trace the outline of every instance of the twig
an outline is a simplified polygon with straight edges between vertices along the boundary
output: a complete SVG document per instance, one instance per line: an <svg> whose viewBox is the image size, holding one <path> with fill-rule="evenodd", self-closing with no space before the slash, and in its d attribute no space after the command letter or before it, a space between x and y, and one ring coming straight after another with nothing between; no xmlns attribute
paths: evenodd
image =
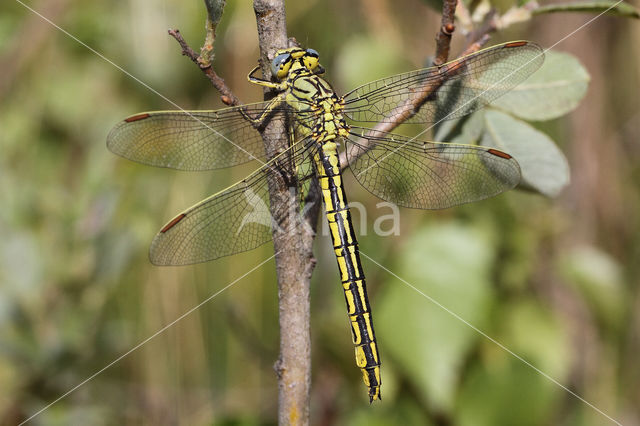
<svg viewBox="0 0 640 426"><path fill-rule="evenodd" d="M340 155L340 163L343 170L349 166L349 162L353 162L358 158L374 147L375 144L368 141L367 136L379 136L394 129L412 117L429 98L434 93L447 81L444 78L428 80L423 87L415 89L416 96L409 101L395 108L386 115L388 116L367 132L358 144L350 144L349 149L343 151ZM448 23L453 22L453 15L455 11L457 0L444 0L443 9L442 28L439 35L443 33ZM466 56L476 52L489 41L489 36L486 34L479 36L479 39L470 43L460 57ZM436 57L435 62L440 54L440 60L446 62L448 56L450 41L450 34L449 37L445 37L442 42L438 41ZM446 50L446 54L441 53ZM453 63L451 67L456 67ZM392 116L393 120L389 120ZM462 67L457 67L462 70Z"/></svg>
<svg viewBox="0 0 640 426"><path fill-rule="evenodd" d="M455 30L454 17L455 19L455 12L457 4L457 0L444 0L443 4L441 24L440 30L436 37L436 54L432 65L439 66L447 62L449 54L452 35Z"/></svg>
<svg viewBox="0 0 640 426"><path fill-rule="evenodd" d="M479 39L470 43L463 53L462 56L470 54L478 51L488 42L490 38L490 34L484 34L479 37Z"/></svg>
<svg viewBox="0 0 640 426"><path fill-rule="evenodd" d="M232 106L241 104L240 100L236 97L221 77L219 77L210 64L205 66L201 61L199 56L186 42L180 33L178 29L169 29L168 33L175 38L181 47L183 55L191 59L209 79L213 85L220 93L222 102L228 105Z"/></svg>
<svg viewBox="0 0 640 426"><path fill-rule="evenodd" d="M270 206L272 215L280 226L274 229L273 235L279 295L280 355L275 367L278 377L279 397L278 416L280 425L307 425L309 421L309 408L311 377L310 303L310 281L315 262L312 251L313 240L315 235L313 228L317 219L317 213L302 217L298 214L299 208L299 196L296 187L292 192L283 180L270 173L269 178ZM260 63L263 77L267 79L271 77L270 62L276 50L288 46L286 28L284 0L254 0L254 9L256 16L261 57ZM289 143L287 131L282 120L271 120L263 134L268 159L287 148ZM266 90L265 98L273 95ZM290 214L282 215L283 210ZM294 174L293 169L286 172Z"/></svg>
<svg viewBox="0 0 640 426"><path fill-rule="evenodd" d="M495 32L497 29L496 10L492 8L485 16L482 24L480 27L469 33L467 40L470 45L477 43L483 39L487 38L489 34Z"/></svg>
<svg viewBox="0 0 640 426"><path fill-rule="evenodd" d="M275 367L279 386L279 424L304 425L309 424L309 406L311 377L310 320L310 280L315 264L312 249L319 212L319 194L312 185L305 201L312 204L302 217L299 213L299 197L296 189L292 192L282 174L268 173L271 215L278 225L274 227L273 236L279 293L280 355ZM254 8L256 15L261 56L260 61L262 74L266 79L270 78L270 60L277 49L286 47L291 43L287 40L284 0L254 0ZM224 0L205 0L208 13L205 42L199 55L188 45L178 30L169 30L169 34L174 37L181 46L182 54L190 58L202 71L221 94L222 101L229 105L239 105L240 101L211 67L216 28L224 6ZM262 133L268 160L288 148L289 140L287 131L282 120L271 120ZM286 174L294 175L293 170L282 170ZM273 93L266 91L265 98L272 97Z"/></svg>
<svg viewBox="0 0 640 426"><path fill-rule="evenodd" d="M215 32L218 24L222 16L223 11L226 4L226 0L205 0L205 4L207 9L206 34L205 41L201 49L200 57L198 59L201 69L211 65L214 57L213 48L215 40Z"/></svg>
<svg viewBox="0 0 640 426"><path fill-rule="evenodd" d="M444 77L428 79L422 87L416 88L413 92L415 97L398 106L390 111L385 118L365 133L360 141L356 144L350 144L348 148L340 153L340 163L343 170L351 163L374 147L375 143L369 142L368 137L370 136L377 137L391 131L415 115L424 104L447 80ZM463 57L476 52L488 41L489 37L486 35L482 39L475 43L471 43L461 55ZM443 66L453 70L463 70L463 61L456 61ZM449 78L453 74L449 74Z"/></svg>

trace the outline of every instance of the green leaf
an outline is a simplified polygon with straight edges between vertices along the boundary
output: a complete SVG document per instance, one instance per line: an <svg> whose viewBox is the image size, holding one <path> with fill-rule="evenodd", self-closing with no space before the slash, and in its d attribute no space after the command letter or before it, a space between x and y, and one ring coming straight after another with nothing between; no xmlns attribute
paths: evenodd
<svg viewBox="0 0 640 426"><path fill-rule="evenodd" d="M532 127L528 124L499 111L488 109L485 113L485 130L480 145L495 147L512 155L519 163L522 175L521 187L533 190L550 197L556 196L569 182L569 168L565 156L548 136Z"/></svg>
<svg viewBox="0 0 640 426"><path fill-rule="evenodd" d="M385 295L377 298L376 325L383 363L393 359L396 369L422 393L424 399L437 410L446 411L451 409L460 377L460 370L479 335L470 327L422 295L399 280L392 279L385 286ZM393 267L411 285L475 326L483 328L487 321L489 309L493 299L490 276L494 254L491 243L487 237L475 229L450 222L434 228L424 228L410 238L396 257L401 261Z"/></svg>
<svg viewBox="0 0 640 426"><path fill-rule="evenodd" d="M502 308L502 316L499 320L501 330L499 340L517 354L532 363L538 368L553 377L561 381L569 372L571 361L571 353L568 343L568 331L563 325L561 318L557 317L551 309L532 300L525 299L518 302L515 301ZM539 374L533 370L533 374Z"/></svg>
<svg viewBox="0 0 640 426"><path fill-rule="evenodd" d="M623 272L620 263L609 255L595 247L587 246L575 248L560 261L560 270L562 274L584 297L587 302L592 306L594 311L605 324L614 327L619 326L626 315L625 308L626 293L623 280Z"/></svg>
<svg viewBox="0 0 640 426"><path fill-rule="evenodd" d="M493 343L487 341L483 346L480 360L472 365L462 384L456 406L454 424L465 426L515 425L524 426L531 425L554 424L549 417L563 390L529 366ZM570 369L571 361L568 333L560 321L549 309L534 302L525 300L521 302L513 301L502 306L496 323L501 331L490 333L498 341L542 371L560 382L565 382Z"/></svg>
<svg viewBox="0 0 640 426"><path fill-rule="evenodd" d="M476 145L483 131L484 125L484 120L483 118L484 110L480 110L470 115L452 120L447 120L441 123L434 136L435 141L456 143L461 144ZM460 131L458 132L459 127Z"/></svg>
<svg viewBox="0 0 640 426"><path fill-rule="evenodd" d="M616 1L611 1L603 0L601 1L594 1L550 4L542 6L536 9L532 10L532 14L538 14L562 12L582 12L601 13L605 11L609 14L632 18L639 19L640 17L640 12L635 8L627 3L621 2L616 5Z"/></svg>
<svg viewBox="0 0 640 426"><path fill-rule="evenodd" d="M547 120L559 117L573 110L579 103L586 93L590 78L588 73L576 58L569 54L549 51L546 55L545 61L539 70L522 83L505 95L494 101L492 105L509 113L527 120Z"/></svg>
<svg viewBox="0 0 640 426"><path fill-rule="evenodd" d="M416 425L431 426L433 424L427 412L419 405L415 399L406 398L393 401L393 404L389 404L377 406L372 411L368 405L361 404L350 408L345 414L348 420L343 423L352 426L377 426L400 425Z"/></svg>
<svg viewBox="0 0 640 426"><path fill-rule="evenodd" d="M519 361L512 358L497 365L474 365L465 376L465 380L462 385L455 412L455 419L453 424L461 426L485 426L504 425L535 426L554 423L549 417L555 401L560 400L559 395L562 391L544 378Z"/></svg>

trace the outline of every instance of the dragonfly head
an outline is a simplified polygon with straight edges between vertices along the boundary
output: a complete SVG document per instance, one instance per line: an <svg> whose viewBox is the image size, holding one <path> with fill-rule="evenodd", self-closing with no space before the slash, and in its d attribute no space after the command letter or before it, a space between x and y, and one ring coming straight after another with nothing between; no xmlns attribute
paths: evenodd
<svg viewBox="0 0 640 426"><path fill-rule="evenodd" d="M279 81L283 80L288 76L291 71L301 69L307 70L312 74L319 74L325 71L319 63L319 55L317 51L313 49L302 49L297 46L292 48L277 50L276 55L271 64L271 69L272 75L276 77Z"/></svg>

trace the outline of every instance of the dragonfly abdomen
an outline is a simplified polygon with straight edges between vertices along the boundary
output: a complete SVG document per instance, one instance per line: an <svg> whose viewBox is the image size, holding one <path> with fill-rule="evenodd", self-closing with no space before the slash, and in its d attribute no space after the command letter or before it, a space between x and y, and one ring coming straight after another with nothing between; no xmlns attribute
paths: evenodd
<svg viewBox="0 0 640 426"><path fill-rule="evenodd" d="M370 401L380 399L380 361L366 288L364 274L359 255L358 246L342 181L335 139L325 140L319 147L315 159L319 183L322 191L327 217L345 296L355 349L356 364L361 369L364 382L369 388Z"/></svg>

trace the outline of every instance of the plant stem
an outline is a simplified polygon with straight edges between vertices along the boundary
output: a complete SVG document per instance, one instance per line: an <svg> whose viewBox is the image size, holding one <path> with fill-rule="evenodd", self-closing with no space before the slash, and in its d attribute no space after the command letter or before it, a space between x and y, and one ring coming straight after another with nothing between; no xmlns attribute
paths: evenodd
<svg viewBox="0 0 640 426"><path fill-rule="evenodd" d="M311 377L310 306L310 281L315 262L312 251L312 245L315 234L313 229L317 220L317 214L303 217L299 214L300 199L297 187L289 188L284 179L272 174L269 178L270 202L272 215L279 226L274 227L273 235L279 295L280 355L275 367L278 378L279 392L278 416L280 425L307 425L309 421L309 408ZM254 10L256 15L261 56L260 64L264 78L270 78L270 61L277 50L288 46L284 0L254 0ZM263 134L268 159L288 148L289 140L287 130L280 120L271 120ZM265 91L265 99L273 94ZM277 214L284 211L288 214Z"/></svg>
<svg viewBox="0 0 640 426"><path fill-rule="evenodd" d="M449 55L451 38L455 28L454 22L455 16L455 12L457 4L457 0L443 0L441 26L436 38L436 54L432 65L439 66L447 62Z"/></svg>
<svg viewBox="0 0 640 426"><path fill-rule="evenodd" d="M179 31L178 29L171 29L167 31L180 44L183 55L191 59L209 79L213 85L221 95L221 100L226 104L232 106L241 104L240 100L235 96L231 90L226 84L222 78L218 76L211 65L204 65L200 57L186 42ZM211 51L214 49L211 45Z"/></svg>

